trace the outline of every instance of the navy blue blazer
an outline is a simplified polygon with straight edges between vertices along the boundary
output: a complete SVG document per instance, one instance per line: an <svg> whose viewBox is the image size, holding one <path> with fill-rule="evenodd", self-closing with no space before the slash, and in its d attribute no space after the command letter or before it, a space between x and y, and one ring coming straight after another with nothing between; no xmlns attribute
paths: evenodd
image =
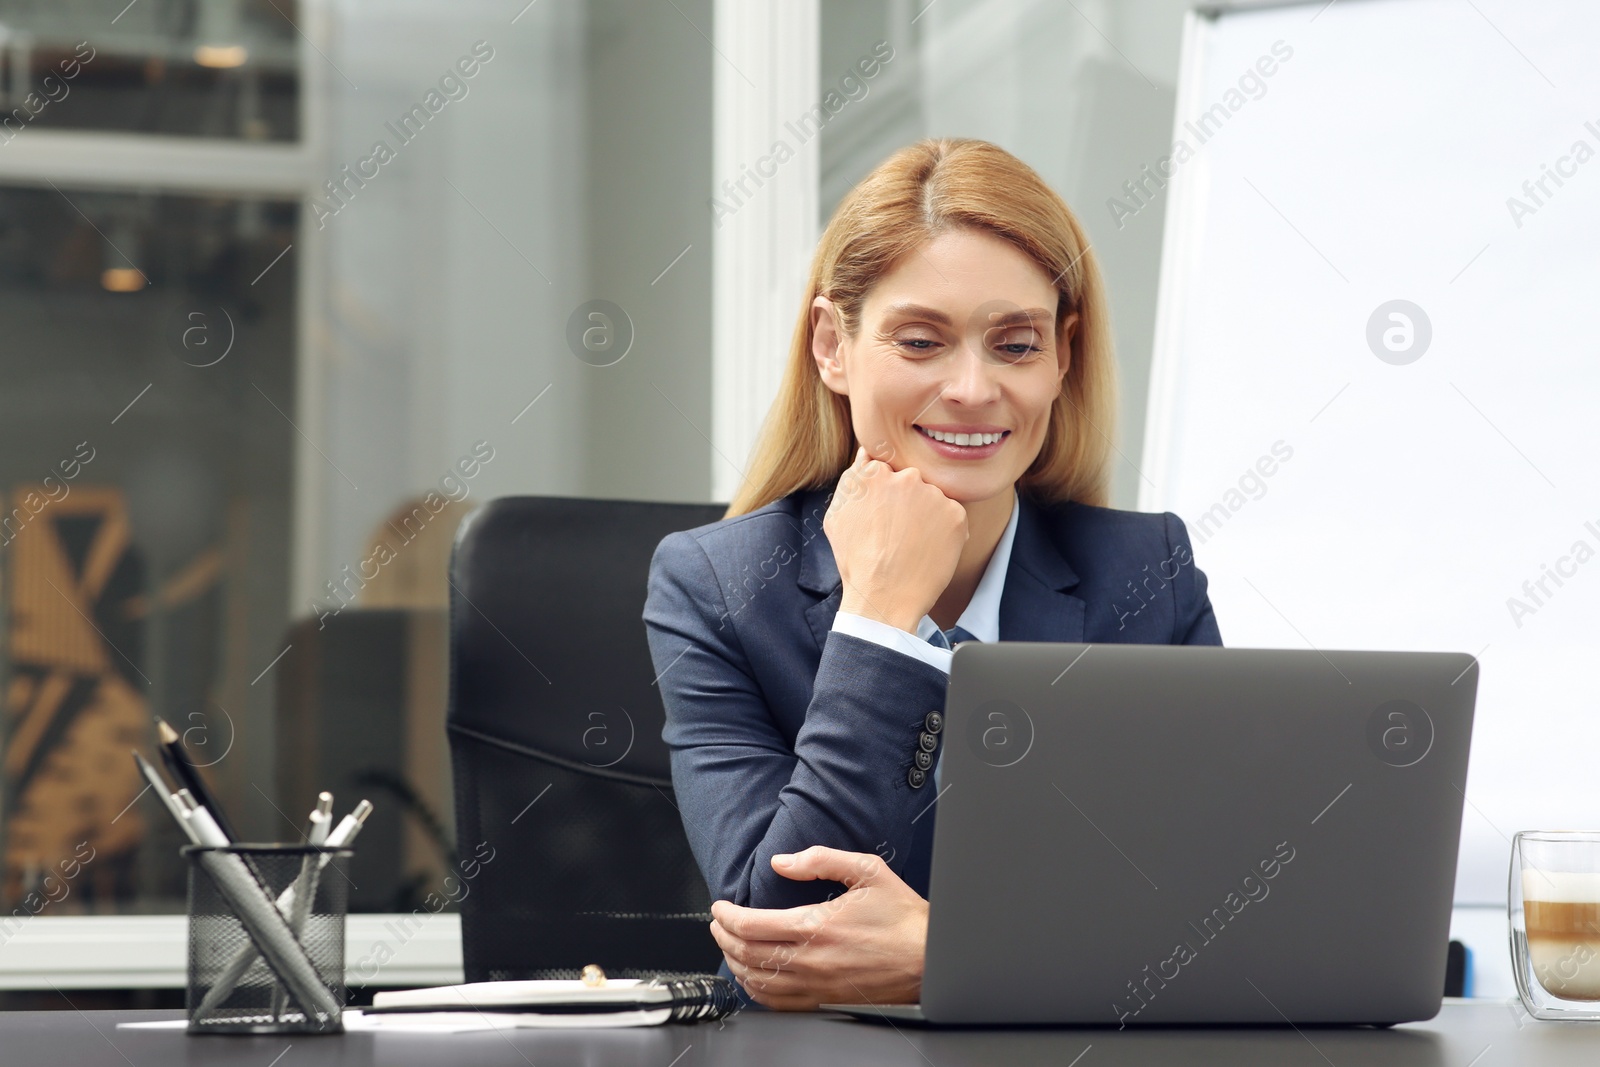
<svg viewBox="0 0 1600 1067"><path fill-rule="evenodd" d="M935 794L931 775L921 789L907 782L927 711L943 710L948 674L901 651L830 630L841 600L841 580L822 525L832 488L801 491L747 514L666 536L653 554L643 618L665 710L664 740L670 746L672 778L687 836L713 898L765 909L819 902L843 890L837 882L794 882L773 872L769 858L817 844L879 855L919 894L927 896ZM1220 633L1183 522L1174 515L1128 512L1075 503L1040 505L1020 491L1020 512L998 617L1001 640L1221 645Z"/></svg>

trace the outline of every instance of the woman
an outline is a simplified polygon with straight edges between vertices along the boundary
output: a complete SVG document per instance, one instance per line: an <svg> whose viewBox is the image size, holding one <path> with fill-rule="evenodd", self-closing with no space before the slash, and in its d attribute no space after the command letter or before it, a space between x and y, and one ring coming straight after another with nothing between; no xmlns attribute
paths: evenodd
<svg viewBox="0 0 1600 1067"><path fill-rule="evenodd" d="M714 898L712 932L725 954L724 970L764 1007L805 1010L826 1002L915 1002L919 996L927 921L927 888L949 651L956 639L1220 644L1219 631L1179 518L1106 509L1114 372L1107 306L1096 262L1073 214L1027 165L987 142L940 138L897 151L845 197L819 242L783 382L739 491L723 521L665 537L653 558L644 620L663 698L674 785L688 838Z"/></svg>

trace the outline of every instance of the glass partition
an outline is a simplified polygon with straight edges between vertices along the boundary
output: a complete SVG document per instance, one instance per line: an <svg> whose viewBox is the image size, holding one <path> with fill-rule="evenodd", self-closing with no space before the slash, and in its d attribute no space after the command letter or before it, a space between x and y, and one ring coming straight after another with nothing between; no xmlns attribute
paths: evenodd
<svg viewBox="0 0 1600 1067"><path fill-rule="evenodd" d="M156 807L132 802L144 787L127 750L148 746L156 714L188 736L198 759L234 801L270 768L240 735L272 712L270 690L250 686L252 664L270 655L283 631L294 445L296 262L276 262L296 236L297 202L0 185L0 382L0 599L4 605L6 686L0 903L8 912L32 894L50 891L64 863L90 855L62 907L94 911L181 908L183 889L178 830Z"/></svg>
<svg viewBox="0 0 1600 1067"><path fill-rule="evenodd" d="M709 427L710 177L711 0L641 9L625 0L533 5L425 0L140 0L128 5L0 0L0 689L0 917L177 913L183 906L178 832L137 778L129 749L155 754L155 716L180 731L243 838L298 841L318 790L333 790L339 815L364 796L375 803L351 868L353 912L409 912L421 906L451 866L455 844L445 732L447 564L454 531L474 506L514 493L705 499L704 428ZM594 298L623 307L637 338L627 359L603 366L568 346L568 319Z"/></svg>

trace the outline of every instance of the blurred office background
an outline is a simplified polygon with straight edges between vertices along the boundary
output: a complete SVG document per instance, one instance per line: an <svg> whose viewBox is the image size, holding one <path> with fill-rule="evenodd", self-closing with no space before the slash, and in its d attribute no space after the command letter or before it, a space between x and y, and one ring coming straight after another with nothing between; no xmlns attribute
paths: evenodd
<svg viewBox="0 0 1600 1067"><path fill-rule="evenodd" d="M1123 451L1137 460L1160 243L1160 207L1117 232L1095 204L1169 138L1183 2L1004 3L831 0L770 16L815 19L815 44L786 48L790 87L774 87L781 63L716 46L741 28L715 25L712 0L547 2L207 0L0 0L0 430L5 737L0 777L0 910L11 910L84 841L98 856L50 914L180 912L183 888L175 831L139 794L128 748L151 745L156 714L184 733L249 838L295 837L319 787L378 803L357 864L355 907L378 912L413 909L443 874L454 842L443 736L445 563L455 525L477 503L508 492L690 500L726 499L737 460L713 435L714 255L732 203L718 187L759 164L715 143L717 84L795 96L797 121L830 90L845 101L786 167L812 187L794 234L810 241L847 188L893 148L930 133L988 137L1022 156L1079 207L1109 274L1125 364ZM620 308L616 359L569 345L569 320L592 299ZM739 357L777 373L805 264L781 263L770 346ZM791 192L745 182L745 220L796 202ZM1120 503L1134 503L1132 462L1117 470Z"/></svg>
<svg viewBox="0 0 1600 1067"><path fill-rule="evenodd" d="M176 915L184 908L177 833L141 793L127 749L151 745L156 714L181 731L248 838L296 839L318 788L377 803L353 872L352 907L373 915L413 910L441 883L455 847L444 736L446 563L454 530L476 505L506 493L697 501L727 500L780 374L813 244L839 198L890 151L927 135L993 140L1035 167L1079 213L1108 280L1123 388L1113 467L1114 505L1140 504L1167 187L1140 177L1172 148L1186 0L185 0L0 0L0 670L6 702L0 776L0 915L13 914L85 843L96 857L41 917Z"/></svg>

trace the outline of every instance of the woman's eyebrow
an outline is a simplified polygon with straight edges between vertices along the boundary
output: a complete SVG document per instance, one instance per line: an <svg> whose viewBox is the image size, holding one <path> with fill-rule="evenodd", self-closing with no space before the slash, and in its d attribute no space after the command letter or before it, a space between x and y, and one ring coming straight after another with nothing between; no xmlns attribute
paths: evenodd
<svg viewBox="0 0 1600 1067"><path fill-rule="evenodd" d="M952 324L951 318L943 312L926 306L903 302L890 305L885 308L885 316L894 316L920 317L942 325L948 326Z"/></svg>
<svg viewBox="0 0 1600 1067"><path fill-rule="evenodd" d="M1049 310L1042 308L1030 308L1032 309L1019 310L1001 315L993 315L991 319L991 326L1002 326L1020 323L1031 324L1037 320L1048 320L1052 314Z"/></svg>
<svg viewBox="0 0 1600 1067"><path fill-rule="evenodd" d="M933 308L912 303L896 303L885 308L885 316L897 316L920 317L947 327L952 324L951 318L943 312ZM991 319L991 326L1000 326L1018 323L1030 323L1042 319L1048 320L1052 312L1042 308L1020 309L1003 315L997 315Z"/></svg>

